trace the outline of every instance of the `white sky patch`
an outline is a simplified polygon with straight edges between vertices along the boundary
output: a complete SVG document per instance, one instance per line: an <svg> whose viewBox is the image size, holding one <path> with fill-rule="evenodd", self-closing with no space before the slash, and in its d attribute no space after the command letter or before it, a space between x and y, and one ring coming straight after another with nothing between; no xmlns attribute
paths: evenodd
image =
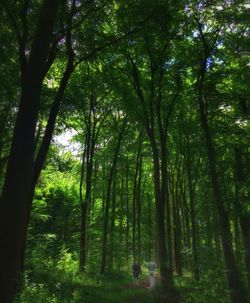
<svg viewBox="0 0 250 303"><path fill-rule="evenodd" d="M247 127L248 123L248 121L247 120L239 119L236 121L236 123L239 127L243 128Z"/></svg>
<svg viewBox="0 0 250 303"><path fill-rule="evenodd" d="M228 105L224 105L224 104L220 106L219 109L226 113L227 112L233 111L232 110L232 106Z"/></svg>
<svg viewBox="0 0 250 303"><path fill-rule="evenodd" d="M216 9L220 11L224 9L223 8L220 4L219 6L216 6Z"/></svg>
<svg viewBox="0 0 250 303"><path fill-rule="evenodd" d="M55 143L60 146L63 150L63 152L67 152L69 151L74 155L76 156L79 155L79 151L81 147L81 144L72 140L73 138L77 133L74 129L71 129L67 130L61 134L53 137Z"/></svg>
<svg viewBox="0 0 250 303"><path fill-rule="evenodd" d="M193 33L193 37L196 38L199 36L199 31L198 30L194 30Z"/></svg>

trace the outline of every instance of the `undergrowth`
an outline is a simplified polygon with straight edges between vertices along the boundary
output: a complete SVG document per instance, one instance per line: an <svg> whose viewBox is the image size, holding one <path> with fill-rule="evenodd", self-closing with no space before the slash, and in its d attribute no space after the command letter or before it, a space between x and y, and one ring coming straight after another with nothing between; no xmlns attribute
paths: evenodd
<svg viewBox="0 0 250 303"><path fill-rule="evenodd" d="M134 302L145 303L161 302L182 303L229 303L227 288L222 272L218 272L220 269L207 271L198 282L193 280L190 274L185 274L181 277L175 277L175 286L177 296L170 297L162 296L159 290L150 291L145 287L133 287L131 277L128 271L120 272L111 272L104 275L100 275L97 270L91 272L88 268L86 272L79 272L77 257L70 253L66 250L62 250L60 256L56 261L49 257L45 257L38 262L32 262L23 276L23 285L22 290L16 297L15 303L118 303ZM144 275L141 279L147 279L146 270Z"/></svg>

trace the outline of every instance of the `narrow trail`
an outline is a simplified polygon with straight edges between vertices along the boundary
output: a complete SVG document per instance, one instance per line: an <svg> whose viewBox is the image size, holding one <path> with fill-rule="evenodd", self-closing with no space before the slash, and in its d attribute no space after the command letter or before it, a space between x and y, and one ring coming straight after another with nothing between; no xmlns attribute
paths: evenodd
<svg viewBox="0 0 250 303"><path fill-rule="evenodd" d="M143 278L143 279L139 281L139 285L138 286L134 286L134 285L132 282L123 286L123 288L130 289L135 289L135 291L140 290L145 290L144 292L140 293L136 293L123 303L136 303L136 302L140 303L149 302L152 298L153 294L152 293L153 289L150 289L149 286L149 282L148 278Z"/></svg>
<svg viewBox="0 0 250 303"><path fill-rule="evenodd" d="M135 294L123 303L133 302L134 303L138 302L139 303L143 302L143 300L147 299L150 294L149 284L147 280L145 279L141 281L140 281L138 286L134 286L133 283L128 284L124 286L124 288L135 289L146 289L147 291L146 293L142 293L138 294L138 293Z"/></svg>

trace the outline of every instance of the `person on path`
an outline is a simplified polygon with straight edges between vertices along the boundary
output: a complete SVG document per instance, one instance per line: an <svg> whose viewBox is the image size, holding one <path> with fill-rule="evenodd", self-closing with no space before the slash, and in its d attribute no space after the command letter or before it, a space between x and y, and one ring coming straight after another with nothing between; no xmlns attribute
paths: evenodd
<svg viewBox="0 0 250 303"><path fill-rule="evenodd" d="M155 274L156 266L155 262L152 261L148 263L149 280L149 288L153 288L155 285Z"/></svg>
<svg viewBox="0 0 250 303"><path fill-rule="evenodd" d="M134 286L139 286L139 276L141 273L141 267L139 263L140 262L135 262L132 267L133 282Z"/></svg>

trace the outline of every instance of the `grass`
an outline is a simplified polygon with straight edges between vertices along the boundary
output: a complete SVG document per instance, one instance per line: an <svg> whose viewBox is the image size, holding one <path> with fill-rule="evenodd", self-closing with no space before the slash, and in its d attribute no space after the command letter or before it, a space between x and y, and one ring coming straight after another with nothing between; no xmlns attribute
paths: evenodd
<svg viewBox="0 0 250 303"><path fill-rule="evenodd" d="M124 303L128 302L153 303L153 296L147 288L137 287L133 287L131 277L126 273L112 273L104 275L85 273L78 273L69 277L61 277L57 280L56 275L52 272L43 272L34 274L31 282L26 279L25 286L15 303L87 303Z"/></svg>
<svg viewBox="0 0 250 303"><path fill-rule="evenodd" d="M186 273L181 277L174 276L176 292L170 297L162 296L160 290L152 292L146 288L147 275L142 275L140 287L133 287L132 278L128 272L114 272L103 275L96 273L80 273L75 269L70 270L70 267L62 268L58 268L52 271L47 268L42 269L40 266L39 270L32 270L30 274L26 273L24 287L22 291L19 295L16 303L116 303L136 303L170 302L193 303L228 303L228 295L226 286L220 277L221 275L214 270L210 272L207 276L203 275L202 279L198 282L193 280L190 273Z"/></svg>

